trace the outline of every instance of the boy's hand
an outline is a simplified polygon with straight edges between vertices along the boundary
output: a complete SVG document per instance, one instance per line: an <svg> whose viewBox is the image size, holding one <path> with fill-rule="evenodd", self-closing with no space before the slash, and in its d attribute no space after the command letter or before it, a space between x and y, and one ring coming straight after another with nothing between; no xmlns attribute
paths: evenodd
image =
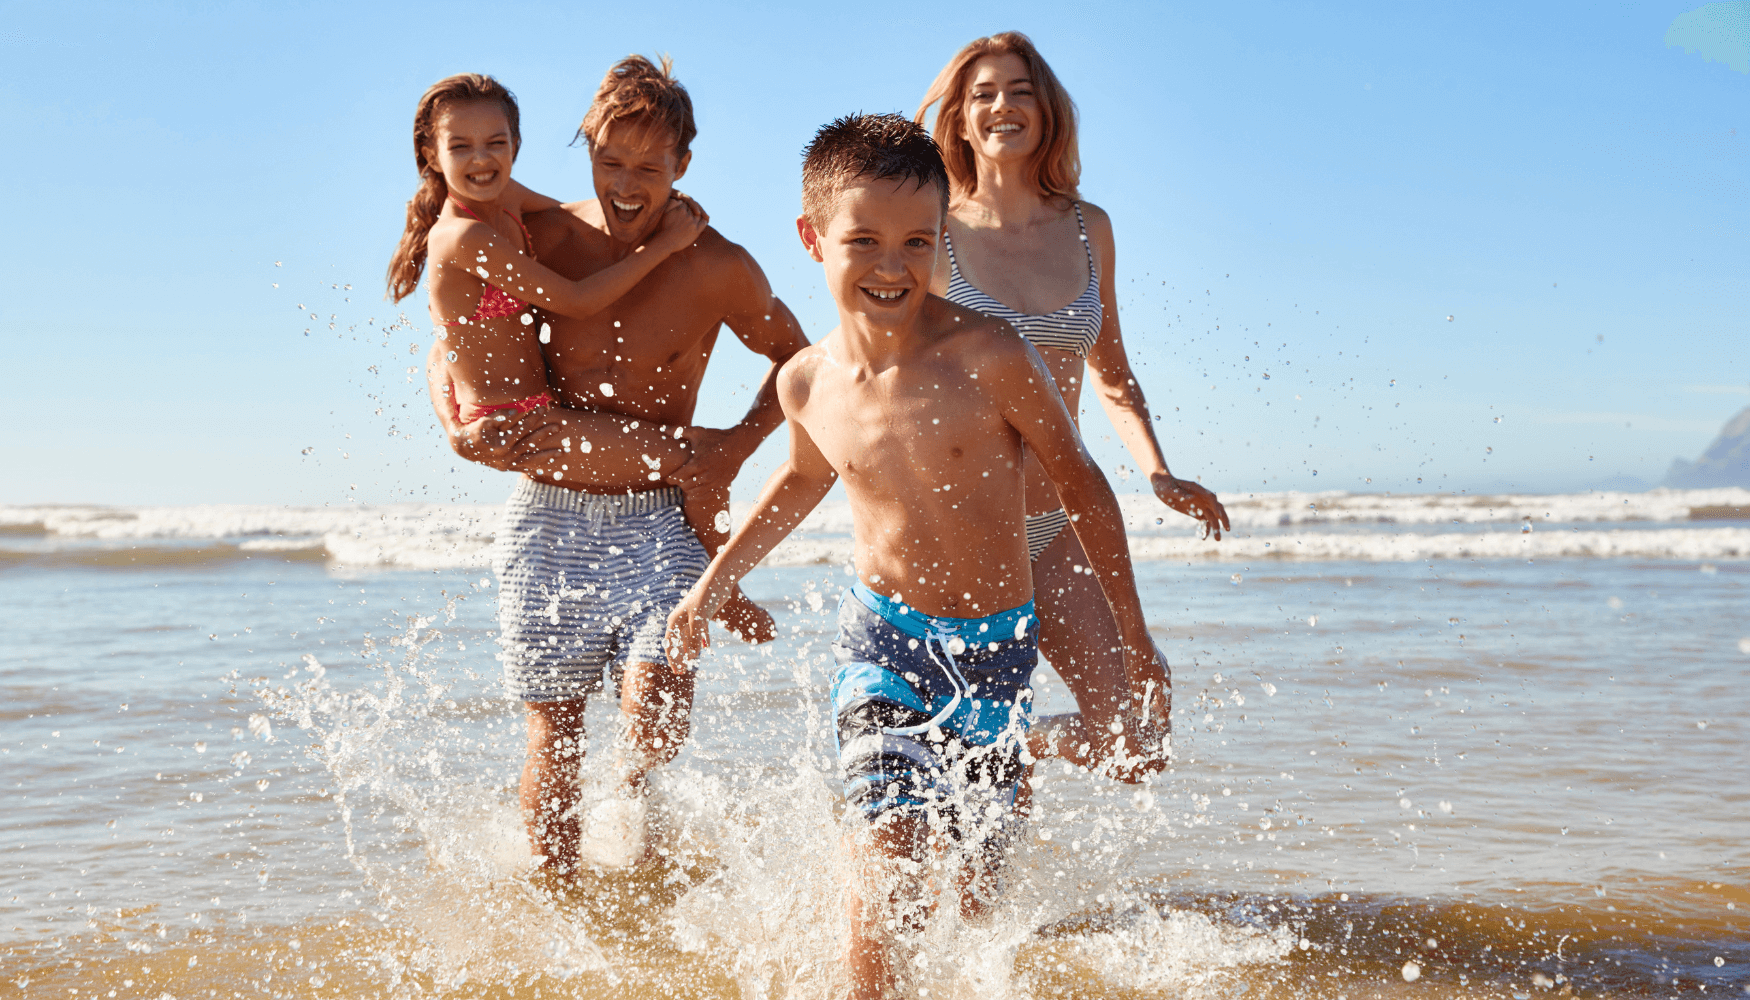
<svg viewBox="0 0 1750 1000"><path fill-rule="evenodd" d="M1170 673L1164 656L1151 641L1145 650L1132 654L1135 647L1126 646L1125 664L1132 700L1123 722L1123 732L1104 767L1111 777L1127 783L1141 782L1147 775L1164 771L1170 763L1170 718L1171 700Z"/></svg>
<svg viewBox="0 0 1750 1000"><path fill-rule="evenodd" d="M1151 484L1158 499L1171 508L1197 520L1202 524L1204 537L1212 536L1219 541L1223 531L1232 531L1227 513L1215 494L1194 481L1179 479L1166 474L1151 476Z"/></svg>
<svg viewBox="0 0 1750 1000"><path fill-rule="evenodd" d="M1131 699L1132 708L1129 714L1139 725L1149 728L1169 725L1171 702L1170 670L1164 655L1151 640L1144 644L1126 644L1124 651L1124 666Z"/></svg>
<svg viewBox="0 0 1750 1000"><path fill-rule="evenodd" d="M700 206L685 195L674 192L665 207L658 230L647 244L651 249L664 254L671 254L692 245L707 227L709 217Z"/></svg>
<svg viewBox="0 0 1750 1000"><path fill-rule="evenodd" d="M669 616L666 628L664 646L671 672L678 675L689 675L693 673L702 651L710 645L708 617L696 590L687 595Z"/></svg>

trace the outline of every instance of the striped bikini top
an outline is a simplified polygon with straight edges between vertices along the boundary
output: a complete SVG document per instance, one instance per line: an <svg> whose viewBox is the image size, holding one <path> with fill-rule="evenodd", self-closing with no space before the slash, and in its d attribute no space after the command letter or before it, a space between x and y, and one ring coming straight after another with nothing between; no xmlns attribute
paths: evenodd
<svg viewBox="0 0 1750 1000"><path fill-rule="evenodd" d="M1047 314L1025 314L1010 308L974 286L963 277L953 253L951 237L946 242L951 264L951 272L946 299L954 303L1007 321L1026 339L1037 347L1063 351L1085 358L1098 338L1103 322L1103 306L1100 295L1097 265L1088 240L1080 205L1076 202L1075 209L1083 245L1088 257L1090 275L1088 285L1081 295L1064 307Z"/></svg>

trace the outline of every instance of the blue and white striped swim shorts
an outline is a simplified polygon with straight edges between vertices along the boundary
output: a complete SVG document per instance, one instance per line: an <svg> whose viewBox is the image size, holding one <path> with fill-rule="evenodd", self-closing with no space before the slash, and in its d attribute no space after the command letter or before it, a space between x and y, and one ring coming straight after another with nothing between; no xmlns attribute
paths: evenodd
<svg viewBox="0 0 1750 1000"><path fill-rule="evenodd" d="M701 576L710 559L681 514L681 491L672 487L626 494L593 495L523 478L507 502L492 551L493 567L500 581L499 606L500 637L508 696L532 703L579 699L603 687L605 669L617 677L627 662L665 663L662 643L668 614Z"/></svg>

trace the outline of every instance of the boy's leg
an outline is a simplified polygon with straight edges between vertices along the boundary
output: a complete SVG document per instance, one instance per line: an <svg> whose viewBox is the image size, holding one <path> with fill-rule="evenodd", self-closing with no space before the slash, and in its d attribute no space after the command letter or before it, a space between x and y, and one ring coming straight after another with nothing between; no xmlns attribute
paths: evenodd
<svg viewBox="0 0 1750 1000"><path fill-rule="evenodd" d="M913 915L902 913L901 904L909 889L925 826L922 816L889 814L861 833L847 838L846 851L850 864L847 904L848 927L841 957L850 981L849 1000L878 1000L896 985L893 960L894 934L898 928L910 926Z"/></svg>
<svg viewBox="0 0 1750 1000"><path fill-rule="evenodd" d="M527 758L520 782L520 801L533 853L545 857L542 867L563 873L573 870L578 862L579 822L576 812L579 768L584 755L584 716L587 698L560 701L525 703L528 720Z"/></svg>

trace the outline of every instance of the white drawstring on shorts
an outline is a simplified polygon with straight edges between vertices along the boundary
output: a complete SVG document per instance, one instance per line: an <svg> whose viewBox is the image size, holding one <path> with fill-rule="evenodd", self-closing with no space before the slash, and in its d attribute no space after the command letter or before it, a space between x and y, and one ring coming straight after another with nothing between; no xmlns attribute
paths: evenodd
<svg viewBox="0 0 1750 1000"><path fill-rule="evenodd" d="M939 727L951 717L971 687L960 672L948 640L960 642L962 652L965 648L965 641L952 633L932 631L927 633L923 639L925 651L930 660L941 668L953 687L953 695L948 705L928 721L922 724L908 727L883 727L882 732L889 735L902 736L921 735ZM945 665L936 658L929 645L932 639L936 640L946 660Z"/></svg>

